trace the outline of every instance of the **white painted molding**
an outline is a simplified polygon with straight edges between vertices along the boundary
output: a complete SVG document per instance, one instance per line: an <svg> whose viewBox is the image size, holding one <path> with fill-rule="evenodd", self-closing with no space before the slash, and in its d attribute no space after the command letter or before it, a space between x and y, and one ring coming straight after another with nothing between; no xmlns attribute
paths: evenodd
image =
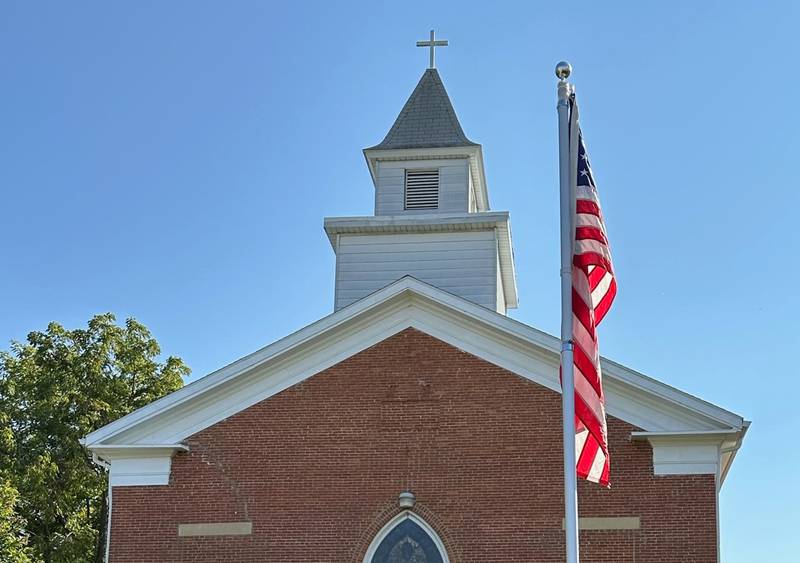
<svg viewBox="0 0 800 563"><path fill-rule="evenodd" d="M712 444L699 444L689 445L672 444L668 445L653 445L653 466L655 475L680 475L703 474L716 475L719 468L719 452L718 447Z"/></svg>
<svg viewBox="0 0 800 563"><path fill-rule="evenodd" d="M172 458L177 451L188 451L188 447L181 444L152 444L150 445L111 445L89 446L90 451L109 467L109 487L122 486L168 485Z"/></svg>
<svg viewBox="0 0 800 563"><path fill-rule="evenodd" d="M336 251L335 234L390 233L415 232L462 231L483 230L493 228L506 224L509 220L509 212L451 213L419 213L411 215L348 216L324 217L324 227L332 247Z"/></svg>
<svg viewBox="0 0 800 563"><path fill-rule="evenodd" d="M649 442L653 451L653 467L655 475L677 475L708 474L717 475L721 485L732 456L724 456L725 449L741 443L741 437L744 430L722 430L663 432L632 432L631 440Z"/></svg>
<svg viewBox="0 0 800 563"><path fill-rule="evenodd" d="M171 457L143 457L128 459L117 459L110 462L109 480L111 487L122 486L135 486L168 485L171 468Z"/></svg>
<svg viewBox="0 0 800 563"><path fill-rule="evenodd" d="M400 513L384 526L377 534L371 543L363 559L363 563L370 563L382 541L395 527L406 519L410 519L417 524L431 537L441 556L443 563L449 563L449 559L444 545L441 539L434 529L423 519L415 513L409 510Z"/></svg>
<svg viewBox="0 0 800 563"><path fill-rule="evenodd" d="M104 460L109 461L120 458L153 457L171 456L180 451L189 451L189 447L183 444L177 443L172 443L168 444L132 444L123 445L111 444L89 445L88 449Z"/></svg>
<svg viewBox="0 0 800 563"><path fill-rule="evenodd" d="M126 445L147 448L170 447L188 436L279 392L409 327L415 328L559 393L558 370L559 339L510 318L409 277L406 277L234 363L192 383L88 435L82 442L95 451ZM608 413L650 432L684 432L713 431L731 434L731 442L723 442L722 447L730 449L746 424L741 417L613 362L602 359ZM687 462L685 452L673 452L673 461ZM658 467L666 467L670 459L663 457ZM690 462L699 466L701 460L691 458ZM731 451L726 452L727 460L732 459Z"/></svg>

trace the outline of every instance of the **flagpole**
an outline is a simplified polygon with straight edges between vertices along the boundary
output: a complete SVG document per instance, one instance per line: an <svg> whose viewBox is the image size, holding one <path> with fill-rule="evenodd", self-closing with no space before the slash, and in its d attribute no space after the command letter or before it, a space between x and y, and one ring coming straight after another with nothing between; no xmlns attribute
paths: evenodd
<svg viewBox="0 0 800 563"><path fill-rule="evenodd" d="M566 563L579 563L578 520L575 439L574 374L572 332L572 270L574 234L573 230L574 198L572 192L572 180L570 172L570 122L569 97L573 88L567 80L571 72L571 66L565 62L559 62L556 68L556 74L559 79L557 108L559 128L560 221L561 257L561 367L562 389L563 446L565 518Z"/></svg>

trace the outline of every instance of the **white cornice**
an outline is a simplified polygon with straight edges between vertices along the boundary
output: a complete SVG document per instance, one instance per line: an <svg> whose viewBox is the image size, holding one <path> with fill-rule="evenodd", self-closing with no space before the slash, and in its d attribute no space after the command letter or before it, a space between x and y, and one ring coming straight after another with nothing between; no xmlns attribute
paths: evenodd
<svg viewBox="0 0 800 563"><path fill-rule="evenodd" d="M171 456L180 451L189 451L188 445L180 444L126 444L122 445L110 444L91 444L86 447L105 461L111 461L118 459L157 457Z"/></svg>
<svg viewBox="0 0 800 563"><path fill-rule="evenodd" d="M713 473L718 475L720 487L723 483L750 424L745 420L739 429L721 430L657 432L637 431L631 433L631 441L647 441L654 450L654 471L658 475L697 473Z"/></svg>
<svg viewBox="0 0 800 563"><path fill-rule="evenodd" d="M732 430L679 431L670 432L660 431L653 432L643 431L635 431L631 433L631 439L635 441L647 441L662 444L674 442L686 442L690 440L697 443L717 443L729 439L738 437L738 431Z"/></svg>
<svg viewBox="0 0 800 563"><path fill-rule="evenodd" d="M324 227L332 247L336 250L336 235L348 233L378 233L403 232L466 231L493 228L507 224L509 220L509 213L505 211L494 211L492 212L464 213L433 213L406 215L333 217L324 217Z"/></svg>
<svg viewBox="0 0 800 563"><path fill-rule="evenodd" d="M114 445L136 445L140 447L168 447L205 428L293 385L411 326L558 393L558 339L522 323L412 278L406 277L270 345L180 389L88 435L82 442L94 450ZM608 413L651 433L697 433L707 431L740 436L746 424L741 417L610 361L602 359Z"/></svg>
<svg viewBox="0 0 800 563"><path fill-rule="evenodd" d="M165 485L169 483L172 457L179 452L184 452L190 450L185 444L93 444L86 446L92 451L94 460L101 465L109 470L109 487L122 486L142 486Z"/></svg>

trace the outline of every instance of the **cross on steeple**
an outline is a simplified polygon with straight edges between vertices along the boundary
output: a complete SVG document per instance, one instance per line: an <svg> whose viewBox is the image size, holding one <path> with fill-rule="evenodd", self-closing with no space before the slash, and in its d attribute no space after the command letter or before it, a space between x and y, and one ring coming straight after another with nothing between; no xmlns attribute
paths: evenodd
<svg viewBox="0 0 800 563"><path fill-rule="evenodd" d="M448 46L448 40L435 40L435 34L434 30L430 30L430 40L426 41L417 41L416 44L417 47L430 47L430 61L429 68L435 68L435 47L441 47Z"/></svg>

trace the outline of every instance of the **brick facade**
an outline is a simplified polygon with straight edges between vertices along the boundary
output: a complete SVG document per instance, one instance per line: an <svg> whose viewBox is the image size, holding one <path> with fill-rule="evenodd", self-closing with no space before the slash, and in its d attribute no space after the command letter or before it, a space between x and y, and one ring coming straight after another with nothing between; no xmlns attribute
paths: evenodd
<svg viewBox="0 0 800 563"><path fill-rule="evenodd" d="M187 439L191 452L175 455L169 486L114 487L111 547L111 562L329 562L360 563L376 532L400 511L396 498L402 490L411 489L417 496L416 511L440 534L452 563L527 562L563 562L560 395L415 330L409 329L340 363ZM633 426L611 417L609 427L612 462L612 490L581 482L579 486L581 517L639 516L640 529L583 531L581 536L582 562L716 562L715 484L713 475L653 477L650 445L628 440ZM252 521L252 535L234 536L178 537L178 524Z"/></svg>

